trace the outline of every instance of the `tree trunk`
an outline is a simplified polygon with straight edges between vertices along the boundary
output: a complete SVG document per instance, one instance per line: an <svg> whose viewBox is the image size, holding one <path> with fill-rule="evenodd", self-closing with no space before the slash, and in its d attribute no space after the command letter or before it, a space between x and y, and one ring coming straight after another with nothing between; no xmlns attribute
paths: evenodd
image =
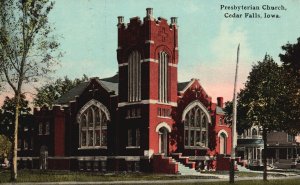
<svg viewBox="0 0 300 185"><path fill-rule="evenodd" d="M264 143L263 156L262 155L263 159L263 180L266 181L267 181L267 132L266 128L263 128L263 139Z"/></svg>
<svg viewBox="0 0 300 185"><path fill-rule="evenodd" d="M16 181L17 179L17 157L18 139L18 131L19 119L19 115L20 93L17 93L16 96L16 104L15 117L15 121L14 130L12 146L13 152L12 166L11 171L12 169L11 177L11 181Z"/></svg>

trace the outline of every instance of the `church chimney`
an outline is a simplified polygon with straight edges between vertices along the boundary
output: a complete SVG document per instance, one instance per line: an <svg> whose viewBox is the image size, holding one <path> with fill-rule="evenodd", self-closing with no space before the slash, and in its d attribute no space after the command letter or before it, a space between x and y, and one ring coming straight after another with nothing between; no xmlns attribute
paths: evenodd
<svg viewBox="0 0 300 185"><path fill-rule="evenodd" d="M217 97L217 105L222 108L223 108L223 97Z"/></svg>
<svg viewBox="0 0 300 185"><path fill-rule="evenodd" d="M152 18L153 16L153 8L146 8L146 15L148 18Z"/></svg>

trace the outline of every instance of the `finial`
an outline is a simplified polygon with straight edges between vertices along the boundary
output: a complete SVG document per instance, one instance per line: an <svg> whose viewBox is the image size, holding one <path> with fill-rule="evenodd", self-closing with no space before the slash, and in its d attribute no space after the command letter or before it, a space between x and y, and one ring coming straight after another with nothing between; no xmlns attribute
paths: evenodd
<svg viewBox="0 0 300 185"><path fill-rule="evenodd" d="M124 17L122 16L118 16L118 24L123 24L124 22Z"/></svg>
<svg viewBox="0 0 300 185"><path fill-rule="evenodd" d="M171 22L172 26L173 24L177 24L177 17L171 17Z"/></svg>
<svg viewBox="0 0 300 185"><path fill-rule="evenodd" d="M146 16L151 18L152 16L153 18L153 8L146 8Z"/></svg>

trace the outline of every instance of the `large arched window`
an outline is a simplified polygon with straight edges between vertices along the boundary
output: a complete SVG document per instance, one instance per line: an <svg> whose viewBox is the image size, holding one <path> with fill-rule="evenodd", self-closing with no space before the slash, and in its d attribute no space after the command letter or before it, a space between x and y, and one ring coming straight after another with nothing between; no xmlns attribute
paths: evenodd
<svg viewBox="0 0 300 185"><path fill-rule="evenodd" d="M109 113L105 106L100 103L100 102L93 100L92 100L86 104L79 112L77 117L79 124L79 144L80 148L89 148L106 147L107 145L107 124L110 118L109 117Z"/></svg>
<svg viewBox="0 0 300 185"><path fill-rule="evenodd" d="M208 142L207 143L208 133L208 118L206 114L202 109L201 107L196 105L187 112L185 113L184 124L184 143L186 147L206 147Z"/></svg>
<svg viewBox="0 0 300 185"><path fill-rule="evenodd" d="M165 103L169 102L168 101L168 57L167 53L164 52L160 52L159 55L159 90L159 101Z"/></svg>
<svg viewBox="0 0 300 185"><path fill-rule="evenodd" d="M140 64L141 57L140 53L137 51L133 51L130 55L128 59L128 102L132 102L141 101L141 62Z"/></svg>

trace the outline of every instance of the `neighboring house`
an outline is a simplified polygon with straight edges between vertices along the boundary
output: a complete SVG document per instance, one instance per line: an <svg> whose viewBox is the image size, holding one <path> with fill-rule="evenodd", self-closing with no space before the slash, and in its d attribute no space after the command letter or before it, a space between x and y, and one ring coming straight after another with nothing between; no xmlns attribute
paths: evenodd
<svg viewBox="0 0 300 185"><path fill-rule="evenodd" d="M152 9L147 9L147 15L142 21L137 17L131 18L129 23L125 24L122 16L118 18L118 45L117 52L118 74L109 78L92 78L88 81L80 84L59 98L51 110L45 107L34 111L35 123L38 129L35 133L34 151L32 155L20 152L20 159L31 158L33 163L39 162L37 166L42 169L63 169L95 171L147 171L171 173L176 173L179 165L164 156L170 156L182 163L193 168L200 168L200 164L206 164L213 168L218 165L216 160L219 155L225 156L231 153L231 128L224 122L223 101L222 97L217 98L217 103L213 103L211 98L201 85L199 79L193 79L187 82L178 83L177 77L178 61L178 30L176 18L171 18L170 25L165 18L155 19L152 14Z"/></svg>
<svg viewBox="0 0 300 185"><path fill-rule="evenodd" d="M261 166L263 165L262 160L262 154L264 146L263 144L262 134L259 126L252 126L251 128L243 130L245 132L238 136L237 145L237 155L239 158L240 156L242 161L250 167L252 166L256 167L257 166Z"/></svg>
<svg viewBox="0 0 300 185"><path fill-rule="evenodd" d="M274 131L267 134L267 155L268 163L271 167L284 168L291 168L295 167L297 161L299 156L300 150L299 142L296 143L295 136L282 132ZM237 142L237 147L238 155L244 162L246 164L250 167L257 168L255 167L263 166L262 159L262 153L264 148L261 130L259 126L252 126L250 129L246 129L243 134L240 135Z"/></svg>

